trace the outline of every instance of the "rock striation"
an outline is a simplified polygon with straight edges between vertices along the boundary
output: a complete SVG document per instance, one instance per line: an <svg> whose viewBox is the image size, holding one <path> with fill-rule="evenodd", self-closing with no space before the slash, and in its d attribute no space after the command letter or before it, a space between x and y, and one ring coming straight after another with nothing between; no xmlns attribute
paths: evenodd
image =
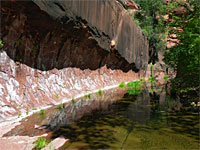
<svg viewBox="0 0 200 150"><path fill-rule="evenodd" d="M112 0L108 1L103 0L95 1L50 1L46 0L36 1L1 1L1 21L0 36L5 46L0 51L0 122L4 121L10 117L25 114L33 108L43 106L61 103L66 100L81 94L87 93L110 86L116 85L123 81L129 81L138 79L145 76L148 59L148 46L146 38L135 24L122 4L117 1ZM110 52L109 45L112 40L115 40L117 53Z"/></svg>
<svg viewBox="0 0 200 150"><path fill-rule="evenodd" d="M146 36L144 36L140 28L136 25L126 9L123 7L127 0L121 0L121 2L116 0L97 0L93 1L89 0L82 0L54 1L44 0L36 1L38 0L33 0L40 8L46 12L51 16L64 22L67 23L66 16L73 20L82 20L83 23L89 25L92 32L93 37L97 40L98 44L104 49L109 50L109 45L111 40L115 40L116 44L116 48L121 55L123 57L130 63L135 63L138 69L139 68L145 69L144 68L148 61L148 42Z"/></svg>

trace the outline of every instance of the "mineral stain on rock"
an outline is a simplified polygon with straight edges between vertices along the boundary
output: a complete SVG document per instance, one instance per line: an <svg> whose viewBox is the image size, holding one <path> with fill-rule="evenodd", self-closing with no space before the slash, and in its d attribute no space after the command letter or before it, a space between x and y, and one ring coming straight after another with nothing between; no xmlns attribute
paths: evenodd
<svg viewBox="0 0 200 150"><path fill-rule="evenodd" d="M60 1L56 2L50 1L1 1L1 24L0 35L4 45L0 53L0 92L1 106L0 122L18 114L26 114L28 110L41 106L45 106L60 103L66 99L81 94L104 88L108 86L118 85L120 82L134 80L139 78L145 76L148 59L148 46L146 38L135 24L125 8L117 1ZM116 49L118 53L111 53L109 49L109 45L113 38L116 40Z"/></svg>

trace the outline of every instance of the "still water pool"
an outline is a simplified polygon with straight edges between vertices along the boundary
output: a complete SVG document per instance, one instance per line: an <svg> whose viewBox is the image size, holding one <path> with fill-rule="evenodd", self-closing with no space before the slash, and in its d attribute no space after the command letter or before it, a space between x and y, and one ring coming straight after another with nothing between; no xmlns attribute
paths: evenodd
<svg viewBox="0 0 200 150"><path fill-rule="evenodd" d="M94 110L90 113L85 115L78 120L65 127L62 127L57 131L53 133L52 138L59 136L63 136L69 139L69 142L64 145L61 149L77 150L98 149L107 149L113 150L122 149L126 150L141 149L173 149L182 150L199 149L199 115L197 111L182 111L182 105L179 100L174 100L164 88L158 90L158 92L145 89L138 95L132 96L125 94L124 97L119 100L115 101L105 108L101 106Z"/></svg>

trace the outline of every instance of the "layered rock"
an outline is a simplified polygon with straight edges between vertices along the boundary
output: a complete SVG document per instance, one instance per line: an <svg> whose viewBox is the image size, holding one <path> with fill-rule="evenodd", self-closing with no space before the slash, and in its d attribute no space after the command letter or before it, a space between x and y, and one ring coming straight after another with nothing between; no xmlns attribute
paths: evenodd
<svg viewBox="0 0 200 150"><path fill-rule="evenodd" d="M109 50L109 45L111 40L114 40L116 43L116 48L121 55L130 63L135 63L137 67L144 69L148 61L148 42L146 36L144 36L140 28L136 26L136 25L126 9L124 9L122 1L126 2L126 0L121 0L121 2L116 0L97 0L93 1L89 0L79 0L55 1L43 0L39 1L35 0L34 1L40 8L46 12L51 16L64 22L67 23L66 16L73 20L82 20L82 22L90 26L92 33L93 37L97 40L99 45L104 49Z"/></svg>
<svg viewBox="0 0 200 150"><path fill-rule="evenodd" d="M148 45L145 37L137 26L136 27L133 21L121 4L116 1L34 1L36 2L27 1L10 1L5 1L1 2L1 21L0 36L4 43L4 47L0 52L0 122L11 116L26 112L33 108L50 104L56 104L81 94L89 93L95 90L118 84L123 81L129 81L138 79L145 76L145 69L148 59ZM109 44L112 39L116 41L116 50L119 52L113 53L109 51Z"/></svg>

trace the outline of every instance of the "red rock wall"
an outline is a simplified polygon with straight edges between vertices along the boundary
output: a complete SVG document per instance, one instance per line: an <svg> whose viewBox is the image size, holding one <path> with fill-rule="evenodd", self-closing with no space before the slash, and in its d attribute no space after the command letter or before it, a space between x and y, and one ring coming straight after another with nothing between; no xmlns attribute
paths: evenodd
<svg viewBox="0 0 200 150"><path fill-rule="evenodd" d="M57 2L46 0L39 1L34 1L40 8L55 18L60 18L61 20L66 16L74 20L81 19L85 21L90 27L93 31L93 36L98 42L101 47L105 49L109 50L109 45L111 40L116 40L116 47L119 53L130 63L134 62L139 69L145 69L146 65L148 61L148 42L146 36L144 36L140 28L136 26L136 25L126 9L116 0L93 0L95 1L87 0L77 0L57 1Z"/></svg>
<svg viewBox="0 0 200 150"><path fill-rule="evenodd" d="M123 81L129 81L137 79L145 75L145 70L142 66L137 69L134 63L131 64L119 54L110 53L97 42L92 27L88 24L84 24L78 20L72 20L69 18L65 18L65 24L60 23L60 21L54 20L45 12L40 10L37 5L30 1L3 1L1 4L1 21L0 36L4 43L4 47L0 50L0 122L8 118L16 115L20 112L26 113L26 111L36 107L44 106L51 104L60 103L75 96L118 84ZM141 54L148 55L141 47L137 51L137 61L145 64L146 60L141 57ZM110 3L106 2L106 6ZM104 39L105 35L101 37ZM140 33L138 30L136 33ZM135 53L134 49L132 53ZM135 41L139 45L140 44Z"/></svg>

